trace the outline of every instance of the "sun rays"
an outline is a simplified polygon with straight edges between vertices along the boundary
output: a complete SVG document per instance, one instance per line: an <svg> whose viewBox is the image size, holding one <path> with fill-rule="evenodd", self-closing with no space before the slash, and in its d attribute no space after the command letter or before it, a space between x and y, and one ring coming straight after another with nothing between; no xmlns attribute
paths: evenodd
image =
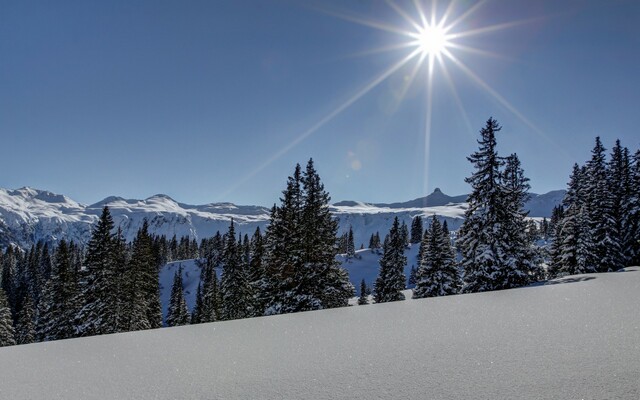
<svg viewBox="0 0 640 400"><path fill-rule="evenodd" d="M486 2L480 1L465 9L460 9L458 1L450 1L444 9L434 0L427 4L419 0L402 4L409 7L402 7L392 0L385 0L386 5L405 22L400 26L347 13L323 9L317 9L322 13L398 37L397 43L359 52L355 56L370 56L387 53L407 52L397 61L376 76L315 124L277 151L221 195L225 197L255 176L268 166L321 128L402 68L409 68L410 72L400 92L398 102L402 102L410 88L422 80L426 94L424 140L424 164L425 168L424 189L426 194L428 184L426 171L429 161L434 95L433 90L436 77L445 82L468 129L472 131L471 125L464 103L464 99L460 97L453 77L449 69L454 67L537 134L549 140L549 138L504 97L482 79L468 66L463 62L461 53L466 53L495 58L506 58L490 51L472 46L463 42L467 38L493 33L541 19L539 18L515 21L509 21L463 30L463 22L471 18Z"/></svg>

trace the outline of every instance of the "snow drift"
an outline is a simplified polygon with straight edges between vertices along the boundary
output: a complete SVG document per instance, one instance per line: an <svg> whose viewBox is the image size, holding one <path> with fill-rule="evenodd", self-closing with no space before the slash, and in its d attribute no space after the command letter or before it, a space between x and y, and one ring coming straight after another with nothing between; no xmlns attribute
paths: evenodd
<svg viewBox="0 0 640 400"><path fill-rule="evenodd" d="M267 399L393 398L484 399L569 399L638 398L640 394L640 268L629 268L625 272L571 276L540 286L485 293L416 300L242 320L10 347L0 349L0 399L95 399L118 398L153 399L201 398L214 399L254 398Z"/></svg>

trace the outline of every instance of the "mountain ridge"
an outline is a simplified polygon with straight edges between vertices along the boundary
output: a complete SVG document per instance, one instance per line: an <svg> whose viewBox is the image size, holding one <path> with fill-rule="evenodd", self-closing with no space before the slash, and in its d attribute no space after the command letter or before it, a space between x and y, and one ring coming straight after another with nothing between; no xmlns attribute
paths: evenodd
<svg viewBox="0 0 640 400"><path fill-rule="evenodd" d="M6 247L10 242L26 248L39 240L55 242L62 238L85 244L89 239L93 223L97 220L105 205L109 206L116 225L121 227L126 240L132 240L144 219L148 220L152 233L168 236L188 236L197 239L213 236L217 231L225 232L232 218L242 233L251 234L257 228L264 230L269 221L270 209L262 206L241 205L225 202L192 205L180 202L164 194L156 194L142 200L111 196L90 205L82 204L64 195L28 187L12 190L0 188L0 246ZM369 203L353 201L337 202L329 207L338 221L340 234L353 228L356 246L366 245L371 234L377 232L384 236L395 216L408 225L417 214L426 217L435 215L449 223L450 229L456 230L463 221L467 195L448 196L438 188L427 196L405 202L387 203ZM553 206L561 202L565 191L559 190L540 195L533 194L527 205L532 217L549 217Z"/></svg>

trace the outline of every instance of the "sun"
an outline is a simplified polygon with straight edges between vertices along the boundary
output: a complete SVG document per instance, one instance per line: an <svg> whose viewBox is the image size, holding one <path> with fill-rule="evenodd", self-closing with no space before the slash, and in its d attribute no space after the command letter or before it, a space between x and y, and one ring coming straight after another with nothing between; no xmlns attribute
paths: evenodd
<svg viewBox="0 0 640 400"><path fill-rule="evenodd" d="M447 47L450 43L447 37L445 29L438 26L427 26L420 29L413 35L416 39L414 43L422 54L424 56L439 56Z"/></svg>

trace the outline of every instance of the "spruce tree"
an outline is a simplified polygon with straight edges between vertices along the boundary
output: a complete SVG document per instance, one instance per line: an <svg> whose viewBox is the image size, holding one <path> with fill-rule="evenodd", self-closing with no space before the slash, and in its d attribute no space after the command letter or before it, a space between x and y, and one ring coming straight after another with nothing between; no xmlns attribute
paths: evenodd
<svg viewBox="0 0 640 400"><path fill-rule="evenodd" d="M13 324L13 318L11 312L4 290L0 288L0 347L15 345L16 344L14 327Z"/></svg>
<svg viewBox="0 0 640 400"><path fill-rule="evenodd" d="M503 231L502 235L508 239L507 252L505 262L504 287L516 287L523 286L538 278L541 270L536 261L536 253L533 245L536 238L534 234L527 235L527 230L536 232L537 228L532 220L528 224L525 219L529 213L524 210L524 205L529 197L528 191L530 187L529 179L525 177L519 159L515 153L506 158L505 168L501 176L501 183L504 193L502 198L504 204L501 210L503 217L499 228Z"/></svg>
<svg viewBox="0 0 640 400"><path fill-rule="evenodd" d="M235 230L233 221L232 219L226 237L226 241L224 253L224 263L221 280L221 287L223 302L223 318L229 320L234 319L245 318L252 315L251 307L253 302L253 296L247 275L247 270L243 266L241 241L236 242L235 235Z"/></svg>
<svg viewBox="0 0 640 400"><path fill-rule="evenodd" d="M262 293L265 276L264 255L264 241L259 227L257 227L251 239L250 246L251 255L249 272L248 276L249 282L253 296L252 308L252 316L261 316L263 313L266 305Z"/></svg>
<svg viewBox="0 0 640 400"><path fill-rule="evenodd" d="M453 251L450 242L448 232L444 230L437 218L433 216L426 239L425 247L421 261L416 274L416 284L413 290L413 298L420 298L450 295L458 292L460 287L460 279Z"/></svg>
<svg viewBox="0 0 640 400"><path fill-rule="evenodd" d="M628 258L628 265L640 265L640 149L634 153L630 176L630 191L628 200L629 204L628 208L627 237L626 242L629 249L627 250Z"/></svg>
<svg viewBox="0 0 640 400"><path fill-rule="evenodd" d="M360 295L358 299L358 305L365 305L369 304L368 296L367 291L367 287L366 283L364 279L362 279L360 286Z"/></svg>
<svg viewBox="0 0 640 400"><path fill-rule="evenodd" d="M395 216L393 224L383 246L383 254L379 262L380 266L379 273L374 286L374 299L376 303L404 300L405 296L402 292L405 288L406 279L404 273L404 268L407 262L406 256L404 254L405 243L398 218Z"/></svg>
<svg viewBox="0 0 640 400"><path fill-rule="evenodd" d="M86 266L82 296L84 303L77 316L79 335L85 336L118 332L118 325L120 300L118 296L119 288L118 264L121 260L118 254L120 246L117 242L118 238L112 233L114 226L109 209L105 206L97 223L92 232L92 236L87 245Z"/></svg>
<svg viewBox="0 0 640 400"><path fill-rule="evenodd" d="M341 307L347 306L349 299L355 295L355 290L349 279L347 271L343 269L335 257L337 253L335 245L338 223L333 217L329 208L330 196L324 187L311 159L307 164L302 180L303 190L302 196L303 204L301 216L301 229L303 236L303 259L302 270L298 270L297 310L308 310Z"/></svg>
<svg viewBox="0 0 640 400"><path fill-rule="evenodd" d="M35 321L34 323L35 315L34 304L30 295L27 294L26 299L19 314L17 323L15 329L15 336L17 344L27 344L35 342L36 340Z"/></svg>
<svg viewBox="0 0 640 400"><path fill-rule="evenodd" d="M413 244L417 244L421 242L424 230L423 225L422 217L418 214L417 216L413 218L411 226L411 237L410 242Z"/></svg>
<svg viewBox="0 0 640 400"><path fill-rule="evenodd" d="M496 150L496 135L501 129L496 120L490 117L485 126L480 132L479 149L467 159L475 166L475 171L471 177L464 180L472 186L472 191L467 200L469 205L465 213L465 220L460 229L458 242L462 253L462 259L461 263L465 271L465 292L479 292L504 288L504 277L505 263L504 256L508 250L507 246L499 232L503 202L503 192L500 183L500 169L502 162Z"/></svg>
<svg viewBox="0 0 640 400"><path fill-rule="evenodd" d="M620 260L620 237L616 237L615 230L616 222L613 213L613 203L609 192L605 150L598 136L592 152L592 157L586 164L585 187L586 203L586 219L594 245L594 259L587 259L585 263L595 265L599 272L613 271L621 268L622 264Z"/></svg>
<svg viewBox="0 0 640 400"><path fill-rule="evenodd" d="M190 318L183 291L182 267L179 267L174 276L169 306L166 321L167 325L171 327L176 326L185 325L189 323Z"/></svg>
<svg viewBox="0 0 640 400"><path fill-rule="evenodd" d="M354 239L352 227L350 225L349 231L347 235L347 240L346 257L347 259L351 259L356 257Z"/></svg>

